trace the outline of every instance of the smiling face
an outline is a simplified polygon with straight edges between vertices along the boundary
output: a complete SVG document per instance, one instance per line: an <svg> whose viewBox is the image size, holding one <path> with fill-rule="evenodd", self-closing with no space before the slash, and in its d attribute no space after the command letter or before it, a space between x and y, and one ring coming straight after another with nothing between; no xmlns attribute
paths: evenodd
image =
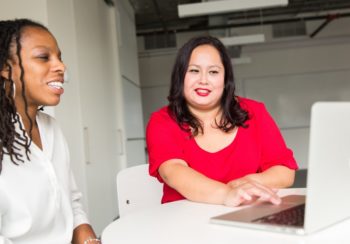
<svg viewBox="0 0 350 244"><path fill-rule="evenodd" d="M191 55L187 71L185 75L184 84L184 95L190 110L207 110L218 109L220 106L220 102L224 89L225 70L219 53L216 48L210 45L201 45L194 49Z"/></svg>
<svg viewBox="0 0 350 244"><path fill-rule="evenodd" d="M21 46L21 50L20 54L24 71L25 95L28 103L28 107L36 108L40 106L53 106L58 104L60 100L60 96L64 93L63 87L65 66L61 59L61 54L56 41L52 34L42 28L36 27L25 27L22 31L20 40ZM14 41L12 47L13 58L10 62L12 69L12 79L14 80L16 87L16 92L15 96L16 106L24 107L22 95L22 85L20 79L21 71L16 53L16 45Z"/></svg>

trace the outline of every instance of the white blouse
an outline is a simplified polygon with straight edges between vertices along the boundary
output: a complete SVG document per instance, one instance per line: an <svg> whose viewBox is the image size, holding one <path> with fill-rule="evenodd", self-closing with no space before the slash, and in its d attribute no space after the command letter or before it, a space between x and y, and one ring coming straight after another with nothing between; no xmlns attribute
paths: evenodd
<svg viewBox="0 0 350 244"><path fill-rule="evenodd" d="M46 114L39 112L37 118L43 150L42 150L32 143L30 147L31 153L29 162L24 156L25 162L18 165L13 164L8 155L4 155L0 177L0 243L11 244L66 244L71 243L74 228L83 223L88 223L86 215L80 202L81 198L81 194L78 190L70 167L70 162L68 148L64 137L60 129L54 119Z"/></svg>

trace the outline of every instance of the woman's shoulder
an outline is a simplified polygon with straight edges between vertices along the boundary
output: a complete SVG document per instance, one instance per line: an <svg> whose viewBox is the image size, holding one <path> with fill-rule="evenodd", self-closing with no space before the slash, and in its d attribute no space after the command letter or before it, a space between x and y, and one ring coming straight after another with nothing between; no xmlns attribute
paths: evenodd
<svg viewBox="0 0 350 244"><path fill-rule="evenodd" d="M243 109L248 112L249 116L249 123L251 123L257 119L265 116L268 112L266 108L264 103L260 101L255 100L248 98L239 97L238 100L241 107Z"/></svg>
<svg viewBox="0 0 350 244"><path fill-rule="evenodd" d="M168 106L165 106L154 112L151 115L147 125L147 131L153 131L155 130L160 132L161 131L168 133L173 133L178 134L178 133L182 135L184 132L180 127L174 118L172 117L171 112Z"/></svg>
<svg viewBox="0 0 350 244"><path fill-rule="evenodd" d="M176 122L172 119L168 106L164 106L151 114L150 118L149 123L154 122L156 122L161 123L159 122L165 123L169 123Z"/></svg>

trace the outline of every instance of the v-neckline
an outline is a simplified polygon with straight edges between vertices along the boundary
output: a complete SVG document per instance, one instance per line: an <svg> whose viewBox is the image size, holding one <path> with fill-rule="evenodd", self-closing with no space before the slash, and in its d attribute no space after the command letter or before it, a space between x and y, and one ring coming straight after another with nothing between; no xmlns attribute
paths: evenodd
<svg viewBox="0 0 350 244"><path fill-rule="evenodd" d="M196 138L192 138L194 143L196 147L200 149L202 151L206 153L211 155L220 153L227 150L229 148L230 148L236 144L237 138L239 136L240 132L240 127L237 127L237 129L236 134L231 142L226 146L216 151L212 152L208 151L204 149L199 145L195 139Z"/></svg>

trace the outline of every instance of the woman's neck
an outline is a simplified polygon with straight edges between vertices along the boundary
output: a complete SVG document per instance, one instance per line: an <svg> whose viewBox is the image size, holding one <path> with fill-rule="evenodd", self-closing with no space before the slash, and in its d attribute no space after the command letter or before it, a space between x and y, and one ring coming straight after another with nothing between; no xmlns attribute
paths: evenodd
<svg viewBox="0 0 350 244"><path fill-rule="evenodd" d="M217 107L210 109L203 110L199 109L196 109L192 107L189 107L190 112L199 120L203 123L204 127L209 126L207 125L214 126L216 121L220 121L222 114L222 110L220 106L217 106Z"/></svg>
<svg viewBox="0 0 350 244"><path fill-rule="evenodd" d="M32 123L32 127L35 127L36 125L36 118L38 109L34 106L28 106L27 108L27 112L26 114L25 107L26 106L17 106L17 103L16 105L17 113L21 114L20 115L26 131L29 133L30 127L30 119Z"/></svg>

